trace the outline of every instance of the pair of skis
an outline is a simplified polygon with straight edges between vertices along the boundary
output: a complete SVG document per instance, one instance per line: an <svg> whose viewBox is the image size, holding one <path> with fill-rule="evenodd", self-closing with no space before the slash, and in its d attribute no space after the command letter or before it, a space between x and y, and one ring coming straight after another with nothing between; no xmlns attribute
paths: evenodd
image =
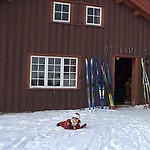
<svg viewBox="0 0 150 150"><path fill-rule="evenodd" d="M108 94L109 104L110 102L110 107L113 111L115 109L114 102L114 98L112 88L112 84L111 80L110 69L108 64L106 65L106 69L105 71L104 62L102 66L101 67L101 69L103 74L105 86L105 88ZM102 57L102 60L104 60L104 57Z"/></svg>
<svg viewBox="0 0 150 150"><path fill-rule="evenodd" d="M93 110L94 112L94 106L95 108L94 103L94 71L93 64L93 60L91 57L90 66L91 80L91 86L92 84L91 89L91 93L90 90L90 80L89 76L90 78L89 73L89 63L87 58L85 59L86 69L86 84L87 90L88 104L89 111ZM92 108L91 105L91 97L92 99Z"/></svg>
<svg viewBox="0 0 150 150"><path fill-rule="evenodd" d="M144 59L142 57L141 59L142 73L142 81L143 85L144 95L145 107L147 110L147 102L148 104L150 109L150 86L148 77L145 67Z"/></svg>
<svg viewBox="0 0 150 150"><path fill-rule="evenodd" d="M102 93L100 95L99 93L101 105L102 110L104 107L104 92L106 88L106 92L107 91L110 104L111 109L115 110L113 109L115 109L114 104L114 98L112 88L112 84L111 80L110 69L108 63L106 66L106 70L105 72L104 58L102 55L101 66L101 89Z"/></svg>
<svg viewBox="0 0 150 150"><path fill-rule="evenodd" d="M95 65L96 75L96 79L97 85L96 83L97 86L98 96L100 100L101 108L102 109L104 109L104 77L101 71L101 74L99 70L99 69L98 65L99 67L98 62L98 60L96 56L94 58ZM104 60L102 59L101 65L104 65Z"/></svg>

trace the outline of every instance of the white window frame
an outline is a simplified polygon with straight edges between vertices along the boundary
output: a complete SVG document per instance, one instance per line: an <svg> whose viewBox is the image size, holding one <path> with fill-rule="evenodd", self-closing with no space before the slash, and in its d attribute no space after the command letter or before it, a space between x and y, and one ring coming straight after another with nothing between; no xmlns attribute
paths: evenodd
<svg viewBox="0 0 150 150"><path fill-rule="evenodd" d="M53 9L53 21L56 22L69 23L70 23L70 19L71 9L71 4L70 3L58 2L54 2ZM62 9L63 5L68 5L69 6L68 19L69 20L62 20L62 14L67 12L63 12ZM61 11L58 12L61 13L61 20L56 20L55 17L56 10L55 9L56 7L55 6L56 4L60 4L61 6Z"/></svg>
<svg viewBox="0 0 150 150"><path fill-rule="evenodd" d="M86 25L100 26L102 26L102 20L103 18L102 19L103 15L102 12L103 14L103 7L87 6L86 7ZM93 23L88 23L88 16L91 16L89 15L88 14L88 8L92 8L94 12L95 9L98 9L100 11L100 15L96 15L92 14L94 15L90 15L94 17L95 16L100 18L100 23L99 24L95 23L94 23L94 19L93 22Z"/></svg>
<svg viewBox="0 0 150 150"><path fill-rule="evenodd" d="M63 57L47 56L43 56L31 55L30 58L30 88L55 88L62 89L66 88L77 89L78 85L77 86L78 82L78 65L79 65L78 61L79 61L77 57ZM52 86L48 85L48 80L50 80L48 77L48 73L50 73L49 69L48 71L48 66L51 65L48 62L49 58L56 59L60 59L60 66L58 63L58 65L60 68L60 78L58 78L59 81L60 81L60 85L54 85ZM44 82L44 85L41 86L37 85L31 85L32 80L34 80L34 79L38 81L39 80L39 76L35 78L33 76L32 78L32 73L37 72L39 74L40 70L36 71L34 70L33 72L32 67L34 65L39 65L39 64L40 63L36 64L33 64L32 61L32 60L34 57L39 59L40 58L44 58L45 60L45 61L44 80L43 78ZM67 67L65 66L69 67L69 71L67 72L64 71L64 67ZM69 60L69 64L65 65L64 60ZM69 82L69 85L67 86L64 85L65 80L66 81ZM69 78L65 79L65 73L68 74ZM71 60L75 60L75 64L71 64ZM50 79L53 80L53 84L54 84L54 80L58 80L57 79L57 78L52 78L54 79ZM75 83L75 85L73 86L71 85L71 81ZM75 68L75 71L71 71L71 68ZM55 74L59 72L56 71L51 72ZM51 64L54 68L56 65L57 64ZM71 78L71 75L75 75L75 77ZM39 66L38 67L39 70L39 68Z"/></svg>

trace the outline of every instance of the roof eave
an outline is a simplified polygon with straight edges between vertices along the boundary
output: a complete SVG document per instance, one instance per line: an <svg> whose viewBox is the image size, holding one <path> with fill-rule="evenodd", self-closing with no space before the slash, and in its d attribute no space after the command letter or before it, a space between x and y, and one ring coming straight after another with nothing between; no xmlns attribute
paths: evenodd
<svg viewBox="0 0 150 150"><path fill-rule="evenodd" d="M140 0L115 0L116 3L119 4L123 3L128 6L133 10L133 15L135 16L139 16L140 15L144 17L145 18L150 21L150 2L149 2L146 0L138 1Z"/></svg>

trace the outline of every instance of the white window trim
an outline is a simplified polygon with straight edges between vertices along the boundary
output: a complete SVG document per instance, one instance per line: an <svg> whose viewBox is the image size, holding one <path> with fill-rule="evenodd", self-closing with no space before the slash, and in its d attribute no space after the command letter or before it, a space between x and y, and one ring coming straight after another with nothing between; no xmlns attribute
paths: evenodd
<svg viewBox="0 0 150 150"><path fill-rule="evenodd" d="M103 15L102 12L103 14L102 8L103 10L103 7L99 7L91 6L86 6L86 25L98 26L102 26L102 22L103 18L102 19ZM87 22L88 10L88 8L99 9L100 11L100 24L90 23Z"/></svg>
<svg viewBox="0 0 150 150"><path fill-rule="evenodd" d="M30 61L30 88L43 88L43 86L33 86L31 85L31 81L32 77L31 79L32 73L32 57L45 58L45 56L34 56L34 55L29 58L31 58ZM46 68L46 60L45 62L45 70ZM44 79L44 83L45 85L45 81ZM45 77L44 76L44 78L45 78Z"/></svg>
<svg viewBox="0 0 150 150"><path fill-rule="evenodd" d="M78 85L78 67L79 65L78 60L79 62L78 57L61 57L45 56L31 55L30 58L30 88L37 88L52 89L77 89ZM31 83L32 77L31 79L32 75L32 57L45 58L45 71L44 82L44 86L32 86ZM48 78L48 58L60 58L61 60L61 69L60 73L61 71L60 80L60 86L47 86ZM73 80L77 81L75 82L75 86L63 86L64 76L64 59L76 59L76 78Z"/></svg>
<svg viewBox="0 0 150 150"><path fill-rule="evenodd" d="M58 2L54 2L53 9L53 20L54 22L58 22L62 23L60 22L65 23L70 23L70 19L71 9L71 4L69 3ZM68 20L55 20L55 5L58 4L64 5L62 4L67 5L69 6L69 9Z"/></svg>

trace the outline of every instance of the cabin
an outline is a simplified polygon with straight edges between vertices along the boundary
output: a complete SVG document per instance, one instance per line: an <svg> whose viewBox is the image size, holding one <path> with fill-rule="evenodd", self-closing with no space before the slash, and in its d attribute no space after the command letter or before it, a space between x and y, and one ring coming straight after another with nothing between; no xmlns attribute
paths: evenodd
<svg viewBox="0 0 150 150"><path fill-rule="evenodd" d="M128 82L130 85L130 90L128 87L128 96L129 102L125 105L133 105L144 104L144 100L142 82L142 70L140 60L144 58L146 65L146 71L150 77L150 0L0 0L0 112L16 112L69 109L74 109L87 108L87 95L85 75L85 58L90 59L96 55L100 63L103 55L105 64L109 64L110 68L112 83L112 87L114 95L114 102L116 106L124 105L127 91L126 86ZM107 94L105 92L105 105L109 105ZM99 99L95 97L95 105L98 106L100 105Z"/></svg>

